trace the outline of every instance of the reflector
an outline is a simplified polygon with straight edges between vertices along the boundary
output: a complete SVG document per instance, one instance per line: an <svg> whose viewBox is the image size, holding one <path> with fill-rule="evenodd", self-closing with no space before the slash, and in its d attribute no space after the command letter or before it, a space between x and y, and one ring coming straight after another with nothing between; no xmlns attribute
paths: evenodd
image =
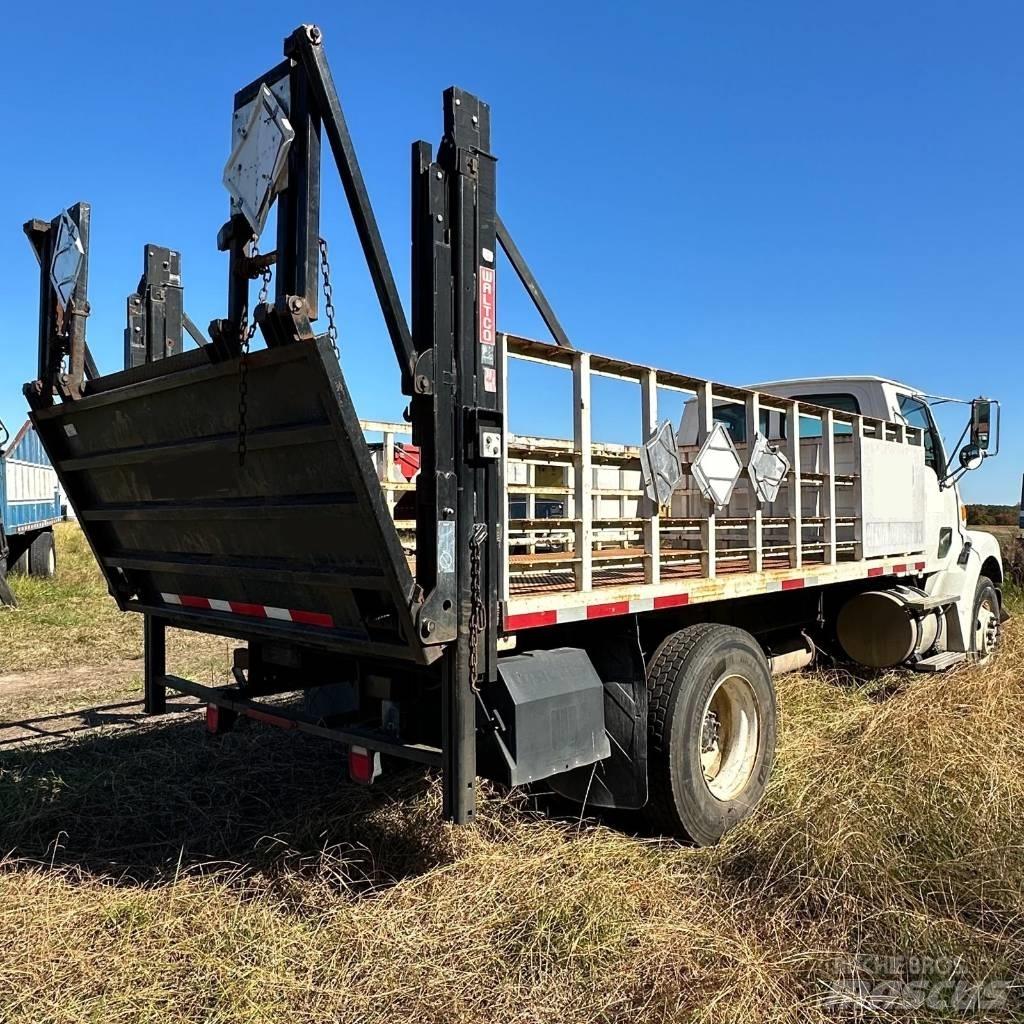
<svg viewBox="0 0 1024 1024"><path fill-rule="evenodd" d="M778 447L771 444L765 436L758 432L754 437L747 468L757 496L761 502L771 502L775 500L790 467L789 460Z"/></svg>
<svg viewBox="0 0 1024 1024"><path fill-rule="evenodd" d="M670 502L672 494L682 477L682 470L680 465L676 438L670 422L665 419L641 448L640 458L645 494L659 505L666 505Z"/></svg>
<svg viewBox="0 0 1024 1024"><path fill-rule="evenodd" d="M288 152L296 134L283 107L266 85L262 85L252 107L248 120L239 131L239 138L224 169L223 181L239 210L243 214L257 236L261 233L274 198L284 183Z"/></svg>
<svg viewBox="0 0 1024 1024"><path fill-rule="evenodd" d="M219 735L230 730L234 724L237 716L234 711L209 702L206 708L206 730L213 735Z"/></svg>
<svg viewBox="0 0 1024 1024"><path fill-rule="evenodd" d="M366 785L371 784L381 773L380 754L376 751L371 752L366 748L354 745L349 748L348 760L350 777L356 782Z"/></svg>
<svg viewBox="0 0 1024 1024"><path fill-rule="evenodd" d="M728 504L742 469L742 464L731 438L726 429L720 422L716 421L691 465L693 476L704 496L718 508Z"/></svg>
<svg viewBox="0 0 1024 1024"><path fill-rule="evenodd" d="M62 307L66 307L73 294L84 256L84 250L77 227L67 210L61 212L50 270L50 279Z"/></svg>

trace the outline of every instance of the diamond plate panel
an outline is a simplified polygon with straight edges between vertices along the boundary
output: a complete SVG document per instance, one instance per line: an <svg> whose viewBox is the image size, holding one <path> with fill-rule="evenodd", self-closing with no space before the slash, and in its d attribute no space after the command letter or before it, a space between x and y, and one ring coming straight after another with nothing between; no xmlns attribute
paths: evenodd
<svg viewBox="0 0 1024 1024"><path fill-rule="evenodd" d="M716 421L691 465L692 474L702 494L719 509L728 504L743 467L733 442L724 426Z"/></svg>
<svg viewBox="0 0 1024 1024"><path fill-rule="evenodd" d="M747 468L757 498L762 502L774 502L790 467L789 460L777 446L772 445L764 435L759 432L754 437Z"/></svg>
<svg viewBox="0 0 1024 1024"><path fill-rule="evenodd" d="M660 506L668 504L674 491L683 476L679 458L676 437L669 420L664 420L642 447L640 454L641 467L646 495Z"/></svg>

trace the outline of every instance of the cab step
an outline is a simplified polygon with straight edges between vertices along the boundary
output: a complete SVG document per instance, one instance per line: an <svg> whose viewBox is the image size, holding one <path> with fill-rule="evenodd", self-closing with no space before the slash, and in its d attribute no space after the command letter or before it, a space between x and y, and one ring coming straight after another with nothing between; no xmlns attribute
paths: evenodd
<svg viewBox="0 0 1024 1024"><path fill-rule="evenodd" d="M967 661L967 654L963 652L949 651L942 651L922 659L913 664L914 671L931 673L944 672Z"/></svg>

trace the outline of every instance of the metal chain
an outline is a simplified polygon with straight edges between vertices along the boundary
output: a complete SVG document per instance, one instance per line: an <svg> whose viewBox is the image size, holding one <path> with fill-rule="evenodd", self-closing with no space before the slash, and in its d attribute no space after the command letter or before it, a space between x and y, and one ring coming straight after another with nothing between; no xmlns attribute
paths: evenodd
<svg viewBox="0 0 1024 1024"><path fill-rule="evenodd" d="M325 302L325 311L328 322L328 334L334 354L340 360L340 355L338 343L338 331L335 320L335 307L333 303L333 289L330 274L330 266L328 256L328 246L325 238L319 237L319 245Z"/></svg>
<svg viewBox="0 0 1024 1024"><path fill-rule="evenodd" d="M254 309L251 321L249 320L247 304L242 311L240 334L241 339L239 369L238 440L238 450L239 466L244 468L247 452L247 378L250 344L257 330L257 323ZM256 308L267 301L271 279L271 270L269 265L263 269L261 276L262 283L258 294ZM254 260L258 255L258 237L254 234L251 238L250 260Z"/></svg>
<svg viewBox="0 0 1024 1024"><path fill-rule="evenodd" d="M487 526L483 524L474 524L470 540L470 582L471 612L469 620L469 673L471 685L474 691L479 690L478 671L478 651L480 631L487 626L487 610L482 598L481 575L481 549L487 534Z"/></svg>

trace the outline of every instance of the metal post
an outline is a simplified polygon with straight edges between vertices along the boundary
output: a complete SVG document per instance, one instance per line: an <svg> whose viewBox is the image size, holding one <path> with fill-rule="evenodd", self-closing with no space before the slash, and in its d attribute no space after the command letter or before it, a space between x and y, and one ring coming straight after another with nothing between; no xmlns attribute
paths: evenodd
<svg viewBox="0 0 1024 1024"><path fill-rule="evenodd" d="M409 329L375 218L324 50L322 34L318 26L306 25L296 30L285 42L285 54L298 61L305 70L313 103L318 111L339 172L355 226L401 371L403 393L411 395L415 355Z"/></svg>
<svg viewBox="0 0 1024 1024"><path fill-rule="evenodd" d="M50 281L50 268L53 252L53 223L41 220L34 220L24 224L24 230L29 239L40 265L37 381L46 386L46 398L51 401L53 380L51 369L52 364L51 345L55 330L56 299Z"/></svg>
<svg viewBox="0 0 1024 1024"><path fill-rule="evenodd" d="M290 69L288 116L295 133L288 157L288 185L277 198L277 262L275 276L275 305L280 314L288 312L290 298L297 297L304 301L306 314L311 321L317 319L318 299L321 124L313 105L307 73L298 63Z"/></svg>
<svg viewBox="0 0 1024 1024"><path fill-rule="evenodd" d="M748 479L747 488L750 499L747 545L749 549L748 562L751 571L759 573L763 571L763 511L760 499L752 482ZM760 428L760 397L758 393L751 393L746 400L745 407L746 461L748 465L756 436Z"/></svg>
<svg viewBox="0 0 1024 1024"><path fill-rule="evenodd" d="M863 444L864 422L862 416L857 415L852 418L853 466L852 470L854 477L852 496L853 533L853 556L856 561L863 561L864 537L863 524L864 520L863 509Z"/></svg>
<svg viewBox="0 0 1024 1024"><path fill-rule="evenodd" d="M74 401L83 395L86 372L86 320L90 311L88 300L88 287L91 216L91 205L80 201L70 208L68 213L78 230L83 254L72 297L64 313L64 328L67 336L68 356L68 372L61 382L62 394ZM57 237L52 232L50 238Z"/></svg>
<svg viewBox="0 0 1024 1024"><path fill-rule="evenodd" d="M656 584L660 582L660 507L658 501L644 496L638 502L638 510L643 522L645 583ZM642 405L641 432L641 444L645 443L657 429L658 421L657 371L648 368L641 378L641 401Z"/></svg>
<svg viewBox="0 0 1024 1024"><path fill-rule="evenodd" d="M147 613L144 618L144 712L151 715L162 714L166 711L166 674L165 621Z"/></svg>
<svg viewBox="0 0 1024 1024"><path fill-rule="evenodd" d="M802 496L801 437L800 432L801 420L799 403L792 402L787 405L786 420L786 429L790 467L788 486L789 541L790 553L790 568L797 569L801 568L803 560L803 527L802 523L803 509Z"/></svg>
<svg viewBox="0 0 1024 1024"><path fill-rule="evenodd" d="M477 684L495 679L500 579L499 528L502 520L503 370L499 357L495 322L496 292L495 162L489 151L489 108L477 98L456 88L444 93L444 138L435 164L430 160L430 147L421 142L414 147L413 318L416 357L413 412L414 442L424 442L418 512L417 549L429 570L424 585L436 587L425 602L421 630L438 631L438 623L425 610L438 607L438 597L448 590L454 616L455 640L447 646L442 663L442 756L445 817L464 824L475 816Z"/></svg>
<svg viewBox="0 0 1024 1024"><path fill-rule="evenodd" d="M716 508L713 503L707 501L707 512L700 525L700 530L703 553L701 557L703 574L709 579L717 577L717 549ZM714 397L711 383L707 382L701 385L697 393L698 428L697 445L702 445L714 427Z"/></svg>
<svg viewBox="0 0 1024 1024"><path fill-rule="evenodd" d="M146 364L171 356L180 354L183 350L184 315L180 252L150 243L144 247L143 256L144 269L137 291L128 297L124 353L125 369Z"/></svg>
<svg viewBox="0 0 1024 1024"><path fill-rule="evenodd" d="M575 500L574 527L575 589L582 593L593 588L593 492L591 394L590 353L578 352L573 354L573 404L574 426L573 487Z"/></svg>
<svg viewBox="0 0 1024 1024"><path fill-rule="evenodd" d="M830 408L821 415L822 445L821 470L823 477L821 488L821 506L818 513L824 517L823 531L824 535L823 541L826 549L825 559L827 563L833 564L837 562L836 491L834 412Z"/></svg>

